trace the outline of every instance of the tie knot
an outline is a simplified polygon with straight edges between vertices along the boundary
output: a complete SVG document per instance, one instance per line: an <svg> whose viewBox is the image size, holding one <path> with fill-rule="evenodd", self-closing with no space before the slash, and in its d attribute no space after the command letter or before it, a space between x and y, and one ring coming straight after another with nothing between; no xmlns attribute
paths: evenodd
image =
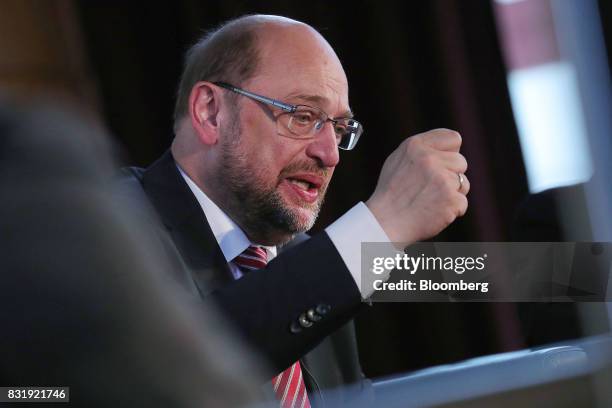
<svg viewBox="0 0 612 408"><path fill-rule="evenodd" d="M267 264L267 251L263 248L251 245L242 253L235 258L234 259L234 263L241 268L245 272L258 269L265 268Z"/></svg>

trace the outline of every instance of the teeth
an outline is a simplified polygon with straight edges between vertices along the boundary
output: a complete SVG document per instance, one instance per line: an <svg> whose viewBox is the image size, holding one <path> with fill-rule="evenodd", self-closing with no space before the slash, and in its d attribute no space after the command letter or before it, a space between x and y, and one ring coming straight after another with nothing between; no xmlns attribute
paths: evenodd
<svg viewBox="0 0 612 408"><path fill-rule="evenodd" d="M293 179L289 179L290 182L305 190L307 190L310 188L310 184L306 182L298 180Z"/></svg>

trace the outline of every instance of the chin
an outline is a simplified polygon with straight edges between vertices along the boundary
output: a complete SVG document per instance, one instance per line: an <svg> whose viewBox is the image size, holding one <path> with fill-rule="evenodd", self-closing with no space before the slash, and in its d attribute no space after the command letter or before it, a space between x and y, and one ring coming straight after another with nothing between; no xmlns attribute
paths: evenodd
<svg viewBox="0 0 612 408"><path fill-rule="evenodd" d="M287 216L287 223L290 227L290 229L294 234L305 232L311 229L315 222L318 216L320 206L318 202L313 204L300 205L298 204L285 202L284 208L284 212Z"/></svg>
<svg viewBox="0 0 612 408"><path fill-rule="evenodd" d="M296 219L294 219L297 232L303 232L307 231L312 228L317 218L317 214L314 210L305 208L297 208L292 211Z"/></svg>
<svg viewBox="0 0 612 408"><path fill-rule="evenodd" d="M309 203L301 200L296 200L295 197L287 197L286 195L282 195L282 202L283 212L291 219L290 224L296 228L294 228L296 232L303 232L309 230L314 224L318 216L321 205L321 199L313 203Z"/></svg>

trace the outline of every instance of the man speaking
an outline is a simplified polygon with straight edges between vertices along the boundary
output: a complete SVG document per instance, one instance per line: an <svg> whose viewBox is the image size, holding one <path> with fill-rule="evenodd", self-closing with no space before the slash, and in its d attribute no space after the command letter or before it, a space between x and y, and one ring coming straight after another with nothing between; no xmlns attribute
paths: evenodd
<svg viewBox="0 0 612 408"><path fill-rule="evenodd" d="M361 376L350 322L373 289L360 286L360 243L376 241L413 242L433 237L466 211L469 183L464 174L468 164L459 152L461 137L454 131L438 129L408 138L386 159L375 191L366 203L359 203L320 233L308 238L304 233L314 225L339 157L339 149L352 150L364 130L349 107L347 79L337 55L321 35L306 24L283 17L256 15L229 21L200 40L188 52L175 106L175 137L170 150L146 170L130 169L127 179L142 188L171 237L167 250L177 259L175 275L188 290L202 298L202 307L214 302L250 343L274 368L259 380L271 399L276 398L282 407L309 407L343 396L326 397L326 390L343 385L361 386Z"/></svg>

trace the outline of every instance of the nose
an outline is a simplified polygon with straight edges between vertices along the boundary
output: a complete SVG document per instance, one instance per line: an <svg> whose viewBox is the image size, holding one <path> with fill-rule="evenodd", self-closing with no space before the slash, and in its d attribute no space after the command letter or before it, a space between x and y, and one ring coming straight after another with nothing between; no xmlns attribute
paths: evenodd
<svg viewBox="0 0 612 408"><path fill-rule="evenodd" d="M336 139L333 122L327 121L313 140L307 147L306 154L310 157L317 160L322 166L333 168L339 163L339 152Z"/></svg>

